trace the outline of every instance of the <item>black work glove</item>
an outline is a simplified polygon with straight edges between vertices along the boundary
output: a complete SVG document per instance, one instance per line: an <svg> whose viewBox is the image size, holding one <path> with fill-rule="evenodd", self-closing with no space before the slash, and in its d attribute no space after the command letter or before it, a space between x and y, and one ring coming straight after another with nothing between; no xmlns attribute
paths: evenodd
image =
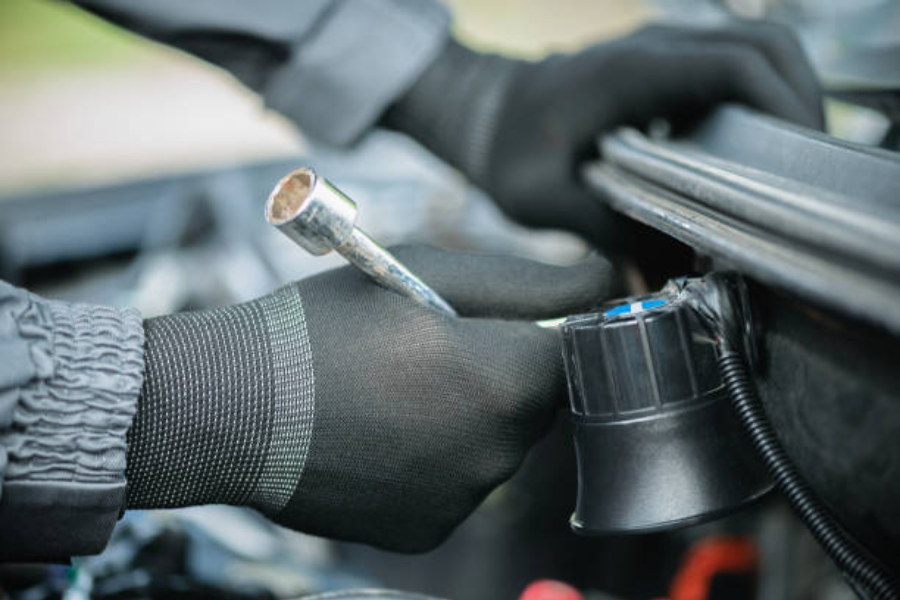
<svg viewBox="0 0 900 600"><path fill-rule="evenodd" d="M434 547L498 485L514 473L528 450L546 430L566 390L558 334L527 321L577 311L607 298L613 277L608 261L597 256L567 269L509 257L460 255L423 247L400 249L396 255L452 304L462 318L450 318L381 287L351 266L304 280L255 301L221 309L172 315L146 321L146 378L129 440L127 469L129 508L154 508L216 503L254 506L283 525L307 532L409 552Z"/></svg>
<svg viewBox="0 0 900 600"><path fill-rule="evenodd" d="M656 117L670 118L676 126L695 119L717 103L735 101L807 126L821 129L823 121L819 84L802 50L788 28L765 22L741 21L716 30L654 25L612 42L597 45L572 55L555 55L537 63L475 53L451 41L433 65L385 116L385 124L407 133L458 168L493 197L511 217L529 226L561 228L578 232L607 248L619 246L628 232L582 184L578 171L580 164L595 154L597 136L622 125L644 125Z"/></svg>

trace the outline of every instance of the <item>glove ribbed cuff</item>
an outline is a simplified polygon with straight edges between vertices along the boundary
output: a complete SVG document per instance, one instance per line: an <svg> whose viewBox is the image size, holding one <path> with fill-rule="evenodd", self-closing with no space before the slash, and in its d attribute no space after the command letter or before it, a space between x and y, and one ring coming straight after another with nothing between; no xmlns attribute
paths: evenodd
<svg viewBox="0 0 900 600"><path fill-rule="evenodd" d="M490 151L505 96L513 76L524 62L496 55L477 53L451 39L437 59L405 95L387 111L382 121L384 125L410 135L444 160L459 169L476 184L483 185L487 176Z"/></svg>
<svg viewBox="0 0 900 600"><path fill-rule="evenodd" d="M312 433L314 398L312 356L302 303L296 287L291 286L249 303L217 309L166 316L146 321L146 375L133 427L128 434L128 508L167 508L214 503L252 506L271 515L281 510L293 494L303 471Z"/></svg>

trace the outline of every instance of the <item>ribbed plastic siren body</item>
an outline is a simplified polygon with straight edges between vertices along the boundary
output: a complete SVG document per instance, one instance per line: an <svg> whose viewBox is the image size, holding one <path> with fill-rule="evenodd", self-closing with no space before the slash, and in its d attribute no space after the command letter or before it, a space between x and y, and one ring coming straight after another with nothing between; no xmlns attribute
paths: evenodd
<svg viewBox="0 0 900 600"><path fill-rule="evenodd" d="M576 532L587 534L639 533L671 529L719 517L753 501L772 487L750 443L732 411L717 368L714 342L694 313L669 286L658 294L613 302L601 311L570 317L561 325L578 467L577 504L570 524Z"/></svg>

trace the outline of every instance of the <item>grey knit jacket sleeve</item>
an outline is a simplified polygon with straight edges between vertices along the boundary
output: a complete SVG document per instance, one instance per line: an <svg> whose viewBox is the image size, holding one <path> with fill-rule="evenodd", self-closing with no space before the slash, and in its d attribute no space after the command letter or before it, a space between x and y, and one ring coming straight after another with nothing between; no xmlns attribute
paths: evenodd
<svg viewBox="0 0 900 600"><path fill-rule="evenodd" d="M66 560L71 556L102 551L125 502L126 433L133 421L143 376L143 327L138 311L46 300L0 281L0 560Z"/></svg>
<svg viewBox="0 0 900 600"><path fill-rule="evenodd" d="M444 6L434 0L192 0L134 0L76 0L77 4L123 27L193 54L230 71L238 79L261 94L269 106L295 121L305 133L330 144L343 145L354 141L378 120L386 108L406 91L437 56L447 40L450 17Z"/></svg>

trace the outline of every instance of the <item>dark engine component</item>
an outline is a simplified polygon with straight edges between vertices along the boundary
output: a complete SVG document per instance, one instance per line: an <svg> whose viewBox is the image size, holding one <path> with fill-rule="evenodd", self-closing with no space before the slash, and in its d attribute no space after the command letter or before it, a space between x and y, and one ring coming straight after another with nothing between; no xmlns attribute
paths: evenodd
<svg viewBox="0 0 900 600"><path fill-rule="evenodd" d="M568 318L562 328L579 475L577 505L570 523L576 532L590 534L645 532L670 529L716 518L760 497L772 487L733 411L717 367L715 341L695 312L684 300L684 280L669 283L659 294L616 301L595 312Z"/></svg>

